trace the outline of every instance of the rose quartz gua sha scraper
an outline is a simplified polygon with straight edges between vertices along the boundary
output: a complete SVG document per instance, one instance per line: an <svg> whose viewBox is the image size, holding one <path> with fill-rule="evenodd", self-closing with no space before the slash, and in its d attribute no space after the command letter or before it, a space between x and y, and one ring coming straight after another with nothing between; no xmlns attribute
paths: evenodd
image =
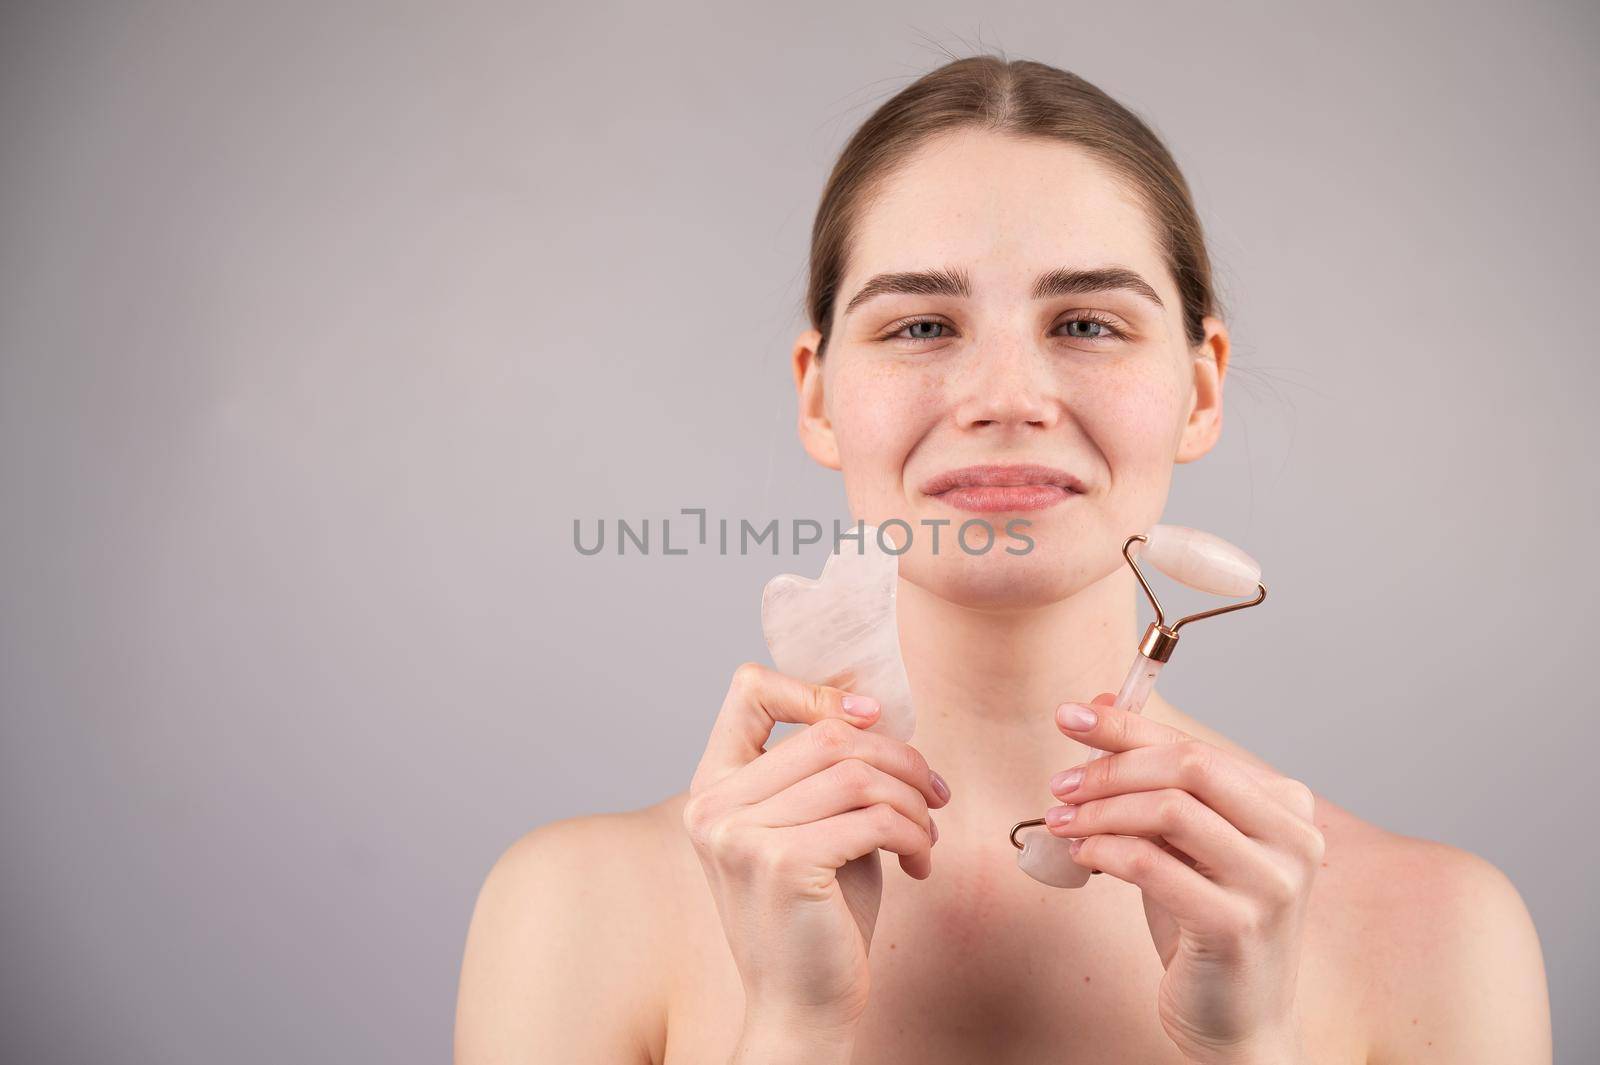
<svg viewBox="0 0 1600 1065"><path fill-rule="evenodd" d="M881 716L869 727L902 742L909 741L916 725L909 684L900 651L895 607L899 556L883 549L875 526L864 525L859 541L851 538L852 547L839 542L816 581L793 574L781 574L765 584L761 608L763 632L777 670L808 683L835 685L879 701Z"/></svg>
<svg viewBox="0 0 1600 1065"><path fill-rule="evenodd" d="M1156 620L1148 627L1114 705L1139 714L1176 644L1180 627L1192 621L1256 605L1264 600L1267 590L1260 580L1260 566L1240 549L1208 533L1183 526L1157 524L1145 534L1134 534L1125 542L1123 552L1155 610ZM1017 841L1018 830L1031 826L1044 826L1043 817L1020 821L1011 829L1010 841L1019 851L1018 866L1040 883L1063 888L1082 887L1092 873L1070 857L1069 840L1043 829L1028 833L1026 844ZM1259 591L1252 600L1190 615L1167 628L1162 608L1134 558L1135 553L1178 582L1211 594L1237 596ZM1105 752L1091 749L1088 761L1101 757Z"/></svg>

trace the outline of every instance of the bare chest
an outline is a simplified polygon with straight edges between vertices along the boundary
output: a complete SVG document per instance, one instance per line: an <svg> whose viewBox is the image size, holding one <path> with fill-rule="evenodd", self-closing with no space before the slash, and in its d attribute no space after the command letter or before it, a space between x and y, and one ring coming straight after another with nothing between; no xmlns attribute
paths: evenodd
<svg viewBox="0 0 1600 1065"><path fill-rule="evenodd" d="M858 1030L855 1061L880 1065L938 1065L1068 1063L1183 1065L1184 1060L1163 1031L1157 1013L1157 992L1164 972L1151 941L1138 889L1109 877L1098 877L1080 891L1061 891L1034 884L1008 864L947 854L930 881L913 882L886 860L884 898L871 949L871 1002ZM709 896L704 907L689 907L680 970L673 974L663 1065L693 1065L726 1059L737 1042L743 1007L743 989ZM1352 1003L1340 1001L1337 980L1302 979L1302 1001L1306 1004L1308 1049L1318 1062L1364 1065L1366 1052L1348 1025Z"/></svg>

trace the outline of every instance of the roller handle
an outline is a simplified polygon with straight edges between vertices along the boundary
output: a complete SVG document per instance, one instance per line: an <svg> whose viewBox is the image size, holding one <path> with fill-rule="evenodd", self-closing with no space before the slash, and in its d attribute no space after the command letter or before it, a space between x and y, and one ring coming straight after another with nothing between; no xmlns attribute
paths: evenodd
<svg viewBox="0 0 1600 1065"><path fill-rule="evenodd" d="M1141 713L1148 698L1155 686L1158 675L1165 663L1137 653L1135 659L1114 702L1115 707L1134 713ZM1109 753L1098 749L1091 749L1085 763L1095 760Z"/></svg>

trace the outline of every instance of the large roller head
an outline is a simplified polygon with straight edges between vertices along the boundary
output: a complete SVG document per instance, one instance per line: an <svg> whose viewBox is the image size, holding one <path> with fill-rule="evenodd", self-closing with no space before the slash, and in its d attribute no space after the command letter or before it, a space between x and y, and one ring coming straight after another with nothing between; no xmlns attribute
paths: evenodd
<svg viewBox="0 0 1600 1065"><path fill-rule="evenodd" d="M1239 548L1209 533L1183 526L1158 524L1147 530L1148 542L1134 542L1129 555L1148 562L1173 579L1201 591L1224 596L1254 595L1262 574L1259 564Z"/></svg>

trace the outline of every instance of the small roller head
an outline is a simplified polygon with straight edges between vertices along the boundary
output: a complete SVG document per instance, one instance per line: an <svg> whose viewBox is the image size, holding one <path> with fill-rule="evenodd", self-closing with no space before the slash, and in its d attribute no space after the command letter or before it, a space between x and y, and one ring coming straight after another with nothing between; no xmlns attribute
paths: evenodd
<svg viewBox="0 0 1600 1065"><path fill-rule="evenodd" d="M1151 564L1173 579L1201 591L1224 596L1255 595L1261 575L1260 565L1239 548L1209 533L1183 526L1158 524L1147 530L1148 542L1135 542L1130 549L1130 554Z"/></svg>
<svg viewBox="0 0 1600 1065"><path fill-rule="evenodd" d="M1045 885L1067 889L1082 887L1090 880L1091 870L1078 864L1071 856L1069 839L1057 836L1042 827L1027 833L1017 858L1018 866L1032 878Z"/></svg>

